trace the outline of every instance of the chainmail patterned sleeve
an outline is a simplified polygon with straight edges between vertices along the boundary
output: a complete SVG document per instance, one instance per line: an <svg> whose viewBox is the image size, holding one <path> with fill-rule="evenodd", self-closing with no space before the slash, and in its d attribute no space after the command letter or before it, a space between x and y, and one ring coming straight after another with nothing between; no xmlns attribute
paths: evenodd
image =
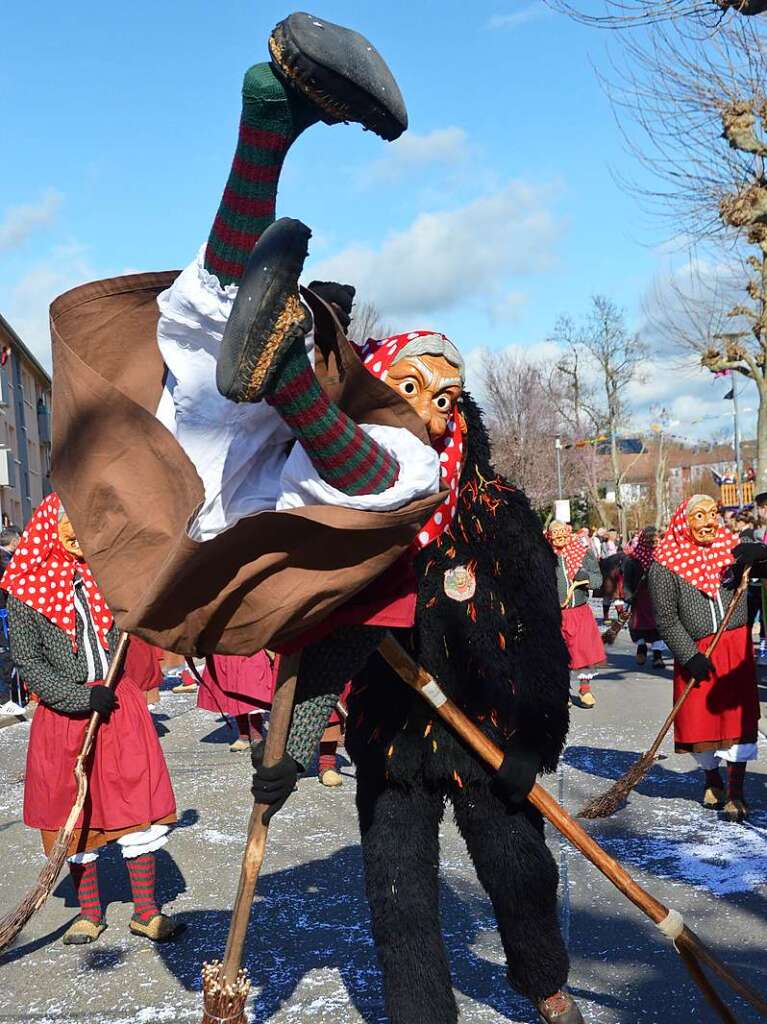
<svg viewBox="0 0 767 1024"><path fill-rule="evenodd" d="M681 622L679 614L680 589L680 579L664 566L653 562L648 573L648 581L658 632L672 652L677 661L684 666L698 651L697 644Z"/></svg>
<svg viewBox="0 0 767 1024"><path fill-rule="evenodd" d="M295 707L286 749L303 771L309 767L333 709L347 682L363 668L367 660L384 638L386 630L378 627L351 626L332 633L316 643L308 646L302 652L298 676Z"/></svg>
<svg viewBox="0 0 767 1024"><path fill-rule="evenodd" d="M589 584L589 589L593 591L601 587L602 583L602 574L596 558L592 551L587 551L582 563L576 575L578 579L588 578Z"/></svg>
<svg viewBox="0 0 767 1024"><path fill-rule="evenodd" d="M71 666L73 662L71 642L64 632L56 628L37 612L9 594L7 603L9 634L12 658L18 668L21 678L46 706L65 714L83 714L89 711L89 689L72 677Z"/></svg>

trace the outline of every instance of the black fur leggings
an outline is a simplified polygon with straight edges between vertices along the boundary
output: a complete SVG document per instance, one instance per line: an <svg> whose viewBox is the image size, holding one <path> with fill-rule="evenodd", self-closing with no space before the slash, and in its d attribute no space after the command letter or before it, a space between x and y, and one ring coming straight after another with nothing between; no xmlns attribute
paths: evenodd
<svg viewBox="0 0 767 1024"><path fill-rule="evenodd" d="M509 982L517 991L533 1000L550 996L566 983L569 963L558 923L556 903L558 874L555 862L545 843L540 820L532 809L511 813L486 784L471 785L462 790L452 785L439 792L419 784L409 789L391 785L358 769L357 798L367 893L375 942L383 973L387 1015L391 1024L455 1024L458 1016L440 925L438 871L439 857L438 830L443 813L445 792L453 804L456 823L465 841L480 882L491 899L506 956Z"/></svg>

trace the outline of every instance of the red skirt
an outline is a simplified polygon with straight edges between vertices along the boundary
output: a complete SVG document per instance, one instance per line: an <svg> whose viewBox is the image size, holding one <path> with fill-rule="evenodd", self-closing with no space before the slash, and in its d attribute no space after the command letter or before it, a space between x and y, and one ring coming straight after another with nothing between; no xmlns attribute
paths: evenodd
<svg viewBox="0 0 767 1024"><path fill-rule="evenodd" d="M692 690L674 721L676 751L701 751L728 747L735 743L750 743L756 741L760 711L753 648L749 627L743 626L724 633L711 657L714 668L713 678L705 680ZM675 661L674 666L674 702L681 695L690 678L689 673ZM704 652L713 637L709 636L697 641L698 650Z"/></svg>
<svg viewBox="0 0 767 1024"><path fill-rule="evenodd" d="M175 800L164 756L143 694L129 677L122 676L116 690L119 705L98 729L89 774L89 788L84 810L78 822L78 829L120 833L155 822L174 820ZM83 740L89 716L73 718L40 704L32 720L27 756L23 817L26 825L46 831L56 830L63 825L76 799L73 768Z"/></svg>
<svg viewBox="0 0 767 1024"><path fill-rule="evenodd" d="M562 610L562 632L570 657L570 669L576 670L601 664L606 660L605 649L595 619L587 602L579 606Z"/></svg>
<svg viewBox="0 0 767 1024"><path fill-rule="evenodd" d="M202 674L202 685L198 688L197 705L199 709L235 716L269 708L273 696L274 682L271 664L266 654L262 651L250 657L213 655L213 673L206 667Z"/></svg>
<svg viewBox="0 0 767 1024"><path fill-rule="evenodd" d="M629 630L631 638L634 642L653 642L660 639L657 629L651 597L649 590L643 582L637 591L632 605L629 623Z"/></svg>

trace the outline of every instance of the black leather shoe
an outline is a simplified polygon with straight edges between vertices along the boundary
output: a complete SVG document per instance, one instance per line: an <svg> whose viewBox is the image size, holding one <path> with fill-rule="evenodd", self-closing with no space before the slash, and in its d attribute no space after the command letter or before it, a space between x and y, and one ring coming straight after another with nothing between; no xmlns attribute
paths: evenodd
<svg viewBox="0 0 767 1024"><path fill-rule="evenodd" d="M274 69L283 79L317 107L323 122L330 124L348 121L357 122L389 142L397 138L407 129L408 119L404 101L393 75L381 56L365 37L356 32L307 13L299 11L278 23L269 39L269 48Z"/></svg>
<svg viewBox="0 0 767 1024"><path fill-rule="evenodd" d="M311 230L298 220L281 218L267 228L252 250L230 315L226 325L217 364L216 379L218 390L225 397L236 402L258 402L268 392L271 381L283 355L296 340L304 337L311 328L311 315L299 298L298 279L308 252Z"/></svg>

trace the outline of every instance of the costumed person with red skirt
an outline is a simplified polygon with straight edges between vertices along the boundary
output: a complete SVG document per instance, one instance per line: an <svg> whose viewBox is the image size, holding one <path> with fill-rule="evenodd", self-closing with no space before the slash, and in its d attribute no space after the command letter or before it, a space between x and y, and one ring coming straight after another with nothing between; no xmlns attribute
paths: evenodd
<svg viewBox="0 0 767 1024"><path fill-rule="evenodd" d="M197 708L233 717L237 723L238 737L228 748L233 752L249 751L251 742L259 742L263 737L260 725L264 712L270 708L273 695L274 683L272 664L264 650L252 656L214 655L209 658L201 677L202 682L198 689Z"/></svg>
<svg viewBox="0 0 767 1024"><path fill-rule="evenodd" d="M338 748L345 734L346 708L346 702L351 690L351 683L348 683L339 698L338 702L331 712L326 727L319 744L318 773L318 780L324 787L333 788L343 785L343 777L338 770Z"/></svg>
<svg viewBox="0 0 767 1024"><path fill-rule="evenodd" d="M100 902L97 873L98 848L114 840L120 845L128 871L134 905L130 931L158 942L174 937L183 926L160 912L155 899L156 851L166 844L169 825L176 820L175 800L168 772L143 692L157 677L157 659L150 645L130 643L122 675L114 691L103 685L118 638L118 629L85 560L59 498L53 493L38 506L4 575L13 657L23 679L40 700L32 722L27 756L24 801L24 824L40 830L45 852L49 852L77 797L73 770L92 711L102 714L90 765L88 799L70 846L69 865L80 913L64 935L64 944L85 944L95 941L107 926Z"/></svg>
<svg viewBox="0 0 767 1024"><path fill-rule="evenodd" d="M590 687L598 666L605 663L606 657L603 643L588 601L590 591L602 585L602 574L594 554L573 537L569 525L555 519L547 530L547 538L557 559L556 572L558 592L562 614L562 632L570 657L570 670L578 672L578 707L593 708L596 702Z"/></svg>
<svg viewBox="0 0 767 1024"><path fill-rule="evenodd" d="M725 819L742 822L749 812L743 792L747 761L756 759L759 709L755 667L745 593L741 597L725 632L709 659L704 652L722 622L745 564L752 566L753 575L764 575L764 545L749 543L737 544L737 538L721 525L714 499L698 494L680 504L662 541L655 550L655 560L649 571L649 584L658 631L674 655L674 702L680 696L692 676L698 681L674 721L676 751L691 753L705 773L703 806L723 811ZM719 767L723 761L728 769L726 791Z"/></svg>
<svg viewBox="0 0 767 1024"><path fill-rule="evenodd" d="M652 668L665 669L663 654L664 645L658 632L648 582L648 572L654 558L654 552L658 537L658 532L654 526L648 526L640 532L624 564L623 571L623 585L624 599L630 606L629 631L632 641L637 645L636 661L639 666L644 665L647 659L648 644L652 652Z"/></svg>

